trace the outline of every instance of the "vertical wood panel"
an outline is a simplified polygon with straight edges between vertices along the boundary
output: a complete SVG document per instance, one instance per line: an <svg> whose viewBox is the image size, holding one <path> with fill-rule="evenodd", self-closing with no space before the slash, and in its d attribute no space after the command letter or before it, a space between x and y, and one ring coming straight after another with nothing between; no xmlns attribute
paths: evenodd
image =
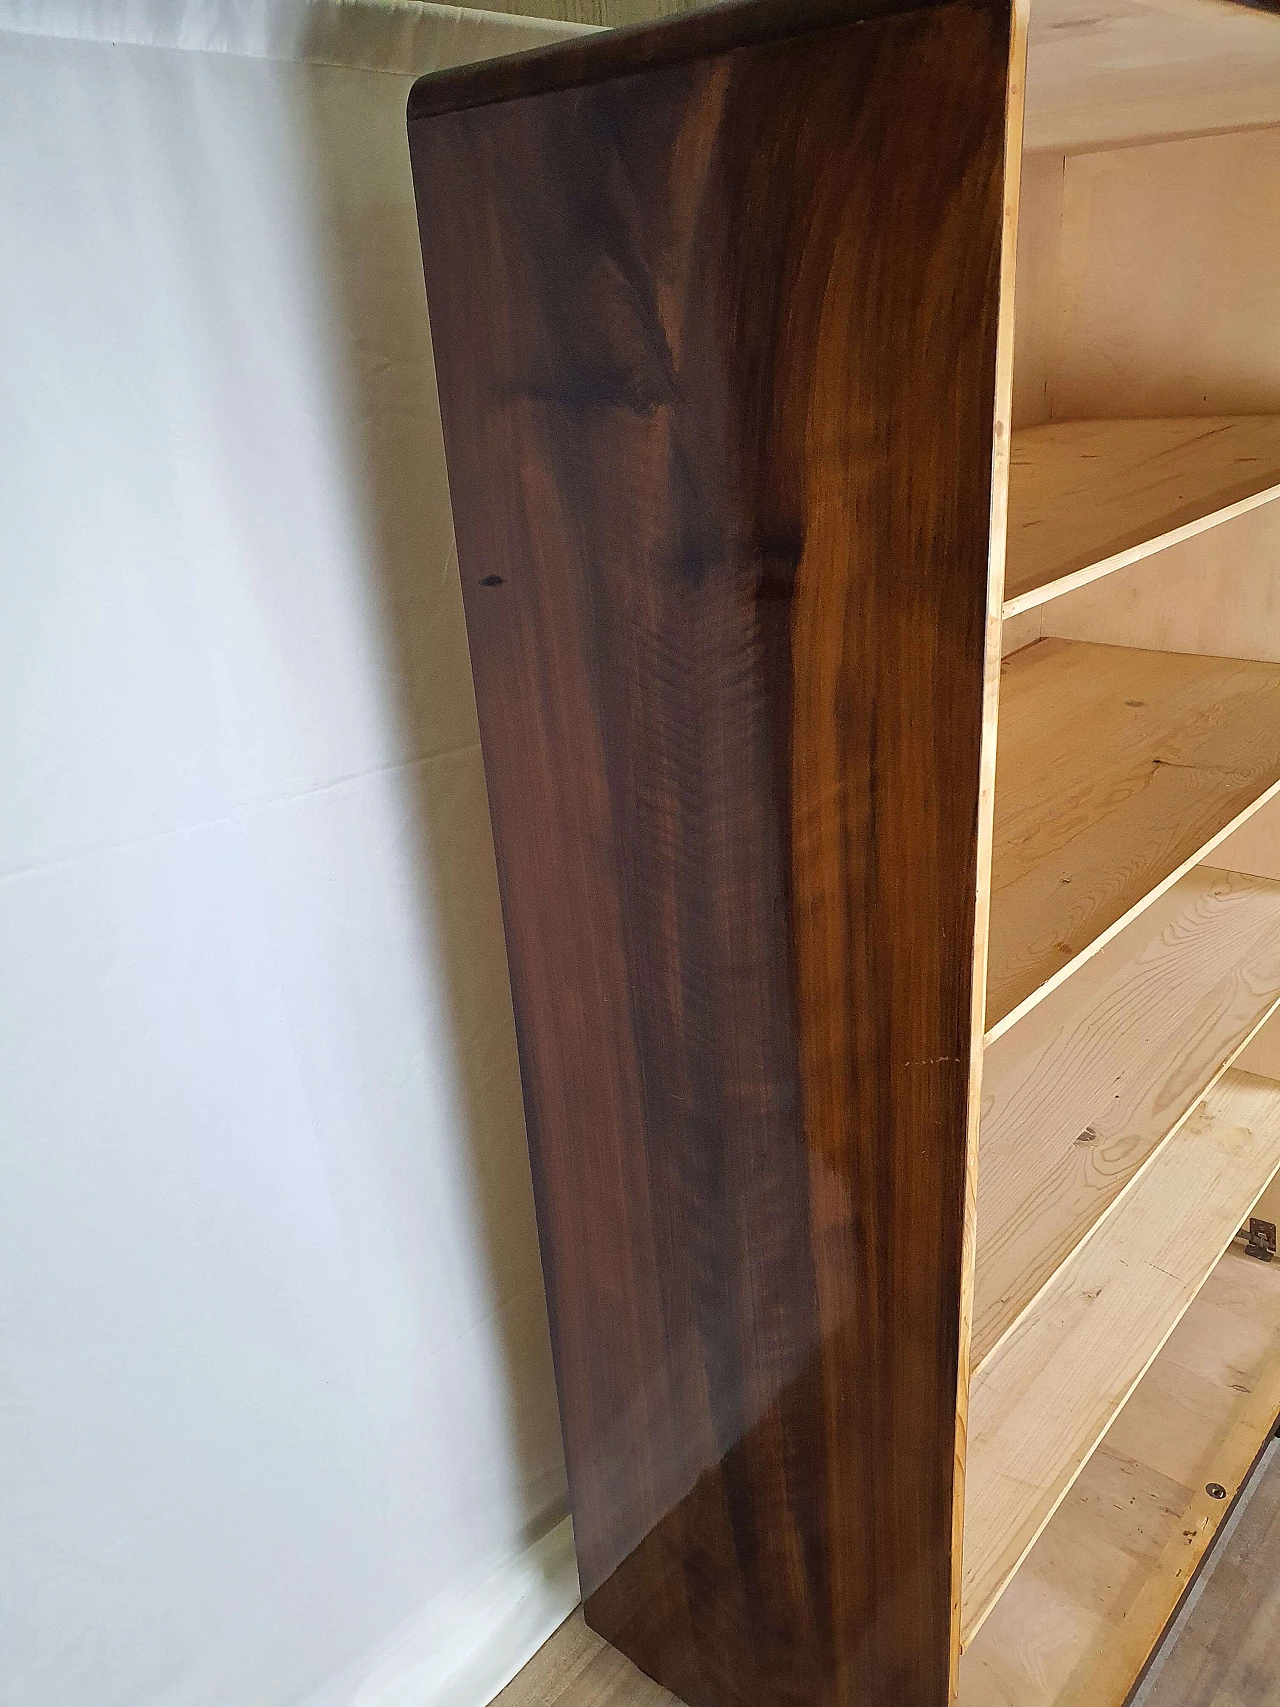
<svg viewBox="0 0 1280 1707"><path fill-rule="evenodd" d="M858 20L857 8L766 3L418 85L410 125L452 493L503 901L579 1560L589 1622L694 1707L877 1703L943 1707L952 1667L953 1505L997 325L1010 12L1002 0Z"/></svg>
<svg viewBox="0 0 1280 1707"><path fill-rule="evenodd" d="M1059 153L1028 154L1023 161L1017 244L1017 311L1013 423L1016 428L1038 425L1053 418L1053 385L1061 310L1059 295L1061 264L1060 252L1065 158Z"/></svg>
<svg viewBox="0 0 1280 1707"><path fill-rule="evenodd" d="M1280 309L1280 247L1275 238L1276 207L1280 201L1280 128L1176 139L1068 157L1063 189L1061 322L1051 394L1055 419L1270 413L1280 410L1280 342L1274 333ZM1253 21L1280 39L1280 18L1258 18Z"/></svg>
<svg viewBox="0 0 1280 1707"><path fill-rule="evenodd" d="M1137 648L1273 662L1280 661L1280 501L1276 500L1046 603L1040 632L1052 636Z"/></svg>

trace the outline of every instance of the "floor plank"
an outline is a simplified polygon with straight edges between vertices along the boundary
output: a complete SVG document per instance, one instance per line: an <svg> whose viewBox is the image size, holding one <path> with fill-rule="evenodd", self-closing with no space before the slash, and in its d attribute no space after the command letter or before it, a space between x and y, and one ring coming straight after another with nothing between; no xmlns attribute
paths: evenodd
<svg viewBox="0 0 1280 1707"><path fill-rule="evenodd" d="M493 1707L682 1707L676 1697L644 1675L628 1660L586 1626L581 1607L574 1612L504 1690L496 1697Z"/></svg>
<svg viewBox="0 0 1280 1707"><path fill-rule="evenodd" d="M1155 1639L1216 1529L1223 1507L1203 1493L1210 1477L1238 1486L1280 1401L1280 1264L1254 1264L1235 1246L1226 1256L1080 1479L962 1663L961 1707L1119 1707L1137 1664ZM496 1699L495 1707L680 1707L679 1703L587 1628L579 1608ZM1222 1694L1143 1696L1140 1707L1280 1707L1275 1688L1280 1675L1280 1536L1259 1509L1257 1528L1266 1530L1265 1545L1252 1542L1229 1591L1238 1619L1236 1641L1219 1645L1241 1661L1236 1671L1225 1670Z"/></svg>
<svg viewBox="0 0 1280 1707"><path fill-rule="evenodd" d="M1224 1537L1175 1636L1135 1702L1135 1707L1280 1707L1280 1444L1272 1444L1232 1532Z"/></svg>

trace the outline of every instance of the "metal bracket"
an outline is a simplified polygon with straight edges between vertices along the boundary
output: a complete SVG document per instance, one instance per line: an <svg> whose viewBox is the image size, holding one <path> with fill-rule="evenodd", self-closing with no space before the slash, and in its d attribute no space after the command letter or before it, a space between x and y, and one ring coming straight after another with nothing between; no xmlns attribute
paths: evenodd
<svg viewBox="0 0 1280 1707"><path fill-rule="evenodd" d="M1277 1254L1277 1224L1251 1217L1248 1224L1248 1241L1245 1254L1270 1263Z"/></svg>

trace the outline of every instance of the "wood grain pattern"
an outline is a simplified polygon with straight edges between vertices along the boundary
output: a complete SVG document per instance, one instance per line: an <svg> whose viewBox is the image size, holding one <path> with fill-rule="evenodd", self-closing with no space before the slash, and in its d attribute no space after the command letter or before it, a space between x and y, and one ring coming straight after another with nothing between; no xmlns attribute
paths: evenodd
<svg viewBox="0 0 1280 1707"><path fill-rule="evenodd" d="M1154 1158L1093 1238L1079 1249L975 1375L971 1390L965 1528L963 1640L970 1641L1116 1415L1280 1165L1280 1091L1274 1082L1231 1070Z"/></svg>
<svg viewBox="0 0 1280 1707"><path fill-rule="evenodd" d="M1081 153L1031 154L1027 162L1017 308L1016 426L1137 417L1274 416L1280 403L1280 362L1272 329L1280 312L1280 268L1272 236L1280 191L1280 129L1247 130ZM1176 49L1167 69L1196 89L1179 93L1174 121L1156 126L1164 138L1215 98L1212 64L1175 48L1194 43L1201 25L1246 31L1271 42L1271 66L1263 54L1235 60L1235 69L1258 73L1274 106L1280 94L1274 56L1280 48L1280 19L1261 8L1176 0L1183 17L1170 17L1138 0L1120 0L1099 10L1076 0L1036 0L1027 137L1033 138L1047 90L1042 75L1037 87L1036 53L1075 59L1091 90L1139 83L1158 68L1163 46ZM1215 530L1205 538L1228 558L1245 552ZM1122 644L1161 644L1129 638L1119 629L1112 635L1077 635ZM1176 612L1191 577L1159 601ZM1108 37L1123 45L1121 59L1107 63ZM1138 105L1124 97L1121 104L1126 123L1138 117ZM1227 642L1190 649L1237 655Z"/></svg>
<svg viewBox="0 0 1280 1707"><path fill-rule="evenodd" d="M988 1042L995 1040L1280 787L1280 665L1091 645L1045 638L1004 660L1000 715L987 1005Z"/></svg>
<svg viewBox="0 0 1280 1707"><path fill-rule="evenodd" d="M1231 1505L1206 1494L1207 1483L1220 1483L1232 1497L1244 1481L1280 1409L1280 1265L1252 1262L1237 1244L1227 1251L1078 1478L961 1662L960 1707L1122 1707Z"/></svg>
<svg viewBox="0 0 1280 1707"><path fill-rule="evenodd" d="M1280 799L1269 802L1236 831L1222 841L1214 851L1213 862L1217 868L1280 881Z"/></svg>
<svg viewBox="0 0 1280 1707"><path fill-rule="evenodd" d="M1133 924L986 1052L979 1156L977 1272L972 1354L977 1369L1070 1255L1104 1216L1280 1000L1280 883L1200 867L1187 874Z"/></svg>
<svg viewBox="0 0 1280 1707"><path fill-rule="evenodd" d="M1060 239L1065 159L1059 154L1027 154L1023 160L1016 247L1017 265L1015 328L1016 350L1013 380L1013 425L1015 432L1052 420L1051 388L1059 308L1057 294L1060 275Z"/></svg>
<svg viewBox="0 0 1280 1707"><path fill-rule="evenodd" d="M1242 416L1183 419L1072 421L1032 426L1015 434L1012 449L1005 616L1013 616L1243 514L1280 496L1280 416Z"/></svg>
<svg viewBox="0 0 1280 1707"><path fill-rule="evenodd" d="M1227 525L1208 529L1040 607L1043 635L1158 650L1280 663L1280 504L1267 502L1231 519Z"/></svg>
<svg viewBox="0 0 1280 1707"><path fill-rule="evenodd" d="M1242 1069L1260 1076L1280 1080L1280 1015L1266 1023L1250 1041L1237 1063Z"/></svg>
<svg viewBox="0 0 1280 1707"><path fill-rule="evenodd" d="M1280 311L1280 246L1275 241L1276 208L1280 194L1280 132L1280 126L1171 140L1068 157L1064 181L1053 406L1056 419L1275 414L1280 393L1280 343L1273 334ZM1245 19L1280 46L1280 18L1257 8L1225 6L1212 9Z"/></svg>
<svg viewBox="0 0 1280 1707"><path fill-rule="evenodd" d="M1152 1680L1142 1707L1280 1707L1280 1445L1271 1444L1230 1534L1223 1534L1211 1568L1170 1649Z"/></svg>
<svg viewBox="0 0 1280 1707"><path fill-rule="evenodd" d="M1005 161L997 333L981 742L975 845L976 910L971 967L972 998L960 1276L957 1390L953 1452L950 1688L954 1699L961 1649L961 1581L967 1452L967 1426L977 1232L977 1176L982 1074L985 1045L986 968L988 959L999 701L1003 653L1003 608L1016 332L1014 310L1022 172L1022 134L1025 117L1025 75L1029 14L1027 0L1015 0L1011 29L1005 120Z"/></svg>
<svg viewBox="0 0 1280 1707"><path fill-rule="evenodd" d="M693 1707L850 1707L867 1700L942 1707L950 1690L960 1289L975 1006L972 1002L1010 13L1007 5L956 3L894 16L878 7L753 4L417 85L410 130L452 493L503 902L579 1561L589 1622Z"/></svg>
<svg viewBox="0 0 1280 1707"><path fill-rule="evenodd" d="M676 1697L640 1672L632 1662L589 1628L579 1607L496 1697L491 1707L680 1707Z"/></svg>
<svg viewBox="0 0 1280 1707"><path fill-rule="evenodd" d="M1264 4L1215 4L1197 0L1038 0L1033 8L1026 143L1027 149L1096 150L1150 138L1280 123L1280 30Z"/></svg>
<svg viewBox="0 0 1280 1707"><path fill-rule="evenodd" d="M1241 1486L1280 1409L1280 1264L1253 1263L1236 1243L1227 1251L1080 1475L961 1662L959 1707L1120 1707L1233 1504L1207 1495L1206 1484L1217 1481L1231 1496ZM675 1707L675 1700L590 1631L576 1612L497 1699L494 1707ZM1274 1574L1251 1567L1248 1577L1256 1593L1272 1594ZM1259 1619L1245 1640L1275 1638L1275 1626Z"/></svg>
<svg viewBox="0 0 1280 1707"><path fill-rule="evenodd" d="M475 64L461 65L419 78L410 92L407 115L411 130L421 120L517 99L599 85L610 80L680 66L753 47L765 47L779 40L798 41L804 36L892 18L911 10L899 0L720 0L665 18L657 28L645 22Z"/></svg>

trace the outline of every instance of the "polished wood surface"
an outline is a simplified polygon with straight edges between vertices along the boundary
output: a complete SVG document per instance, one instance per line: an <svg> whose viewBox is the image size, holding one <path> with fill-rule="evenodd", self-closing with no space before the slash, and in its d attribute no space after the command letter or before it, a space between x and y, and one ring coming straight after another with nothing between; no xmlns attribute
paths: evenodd
<svg viewBox="0 0 1280 1707"><path fill-rule="evenodd" d="M1238 1241L1228 1250L1122 1411L962 1660L959 1707L1123 1707L1139 1672L1213 1543L1280 1409L1280 1265L1251 1261ZM1280 1619L1278 1613L1280 1462L1273 1447L1272 1463L1231 1538L1222 1537L1200 1602L1136 1707L1280 1707ZM497 1698L493 1707L678 1707L675 1699L589 1630L579 1612L570 1617ZM1210 1482L1226 1490L1224 1500L1207 1493Z"/></svg>
<svg viewBox="0 0 1280 1707"><path fill-rule="evenodd" d="M641 23L521 53L437 72L419 79L411 90L408 106L410 130L421 119L517 99L597 85L616 78L654 72L759 46L768 54L776 42L911 12L907 0L727 0L720 0L667 17L658 27Z"/></svg>
<svg viewBox="0 0 1280 1707"><path fill-rule="evenodd" d="M959 1707L1122 1707L1149 1653L1201 1565L1280 1408L1280 1265L1253 1262L1238 1242L1227 1252L1121 1413L962 1661ZM1275 1512L1280 1505L1280 1456L1274 1448L1264 1488L1253 1494L1233 1537L1222 1538L1200 1601L1160 1670L1134 1707L1280 1707L1280 1631L1276 1588L1280 1549ZM679 1707L675 1699L586 1627L580 1611L567 1620L495 1700L494 1707ZM1208 1494L1209 1482L1225 1488L1226 1500Z"/></svg>
<svg viewBox="0 0 1280 1707"><path fill-rule="evenodd" d="M502 893L579 1561L589 1622L693 1707L945 1706L954 1658L957 1406L963 1365L961 1291L979 933L981 793L1010 8L961 2L908 12L825 3L752 5L417 85L410 128L451 487Z"/></svg>

